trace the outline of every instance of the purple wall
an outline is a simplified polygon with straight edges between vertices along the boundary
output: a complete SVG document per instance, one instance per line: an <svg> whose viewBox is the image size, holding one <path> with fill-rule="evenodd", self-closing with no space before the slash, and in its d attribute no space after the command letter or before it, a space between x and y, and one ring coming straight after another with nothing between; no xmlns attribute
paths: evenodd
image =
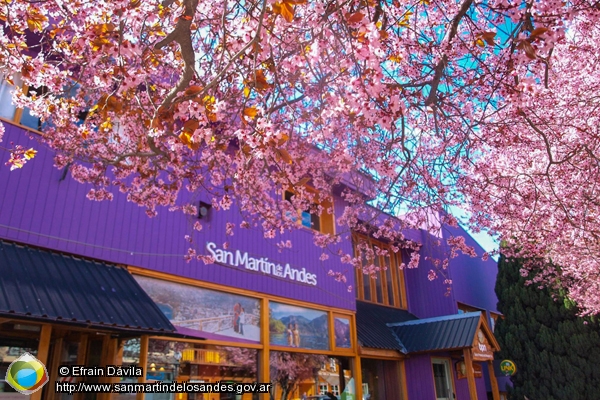
<svg viewBox="0 0 600 400"><path fill-rule="evenodd" d="M420 260L419 267L414 269L405 269L406 286L409 311L420 318L427 318L444 315L453 314L457 313L456 302L451 294L447 296L447 289L448 285L443 282L448 278L453 279L454 271L450 268L445 271L446 277L438 273L438 278L431 281L427 278L430 270L438 271L433 264L433 259L426 259L426 256L432 256L439 259L443 259L446 247L442 245L438 246L438 238L421 231L418 236L412 234L411 239L419 241L422 245L420 252L421 256ZM404 263L408 264L408 256L403 254Z"/></svg>
<svg viewBox="0 0 600 400"><path fill-rule="evenodd" d="M497 298L494 290L498 269L497 262L490 258L485 262L481 258L485 250L462 228L445 227L444 232L444 237L455 236L461 235L465 237L465 243L469 246L473 247L478 257L473 258L461 253L459 256L451 260L450 268L452 269L454 297L456 301L482 309L497 312Z"/></svg>
<svg viewBox="0 0 600 400"><path fill-rule="evenodd" d="M159 271L195 279L318 304L355 310L354 293L349 293L346 286L354 284L354 274L350 271L345 284L337 282L326 274L329 270L349 272L347 265L342 265L337 257L332 256L326 261L319 261L320 251L312 244L313 236L309 230L303 229L279 237L275 240L264 239L261 231L254 229L236 229L234 235L226 239L225 222L239 224L242 218L236 210L211 212L210 218L203 222L203 231L194 233L190 226L197 220L162 209L157 217L149 219L142 208L126 201L124 195L115 190L113 202L93 202L85 197L91 186L77 183L69 175L61 181L64 172L53 167L53 153L35 141L27 139L20 129L5 123L6 131L2 145L9 147L11 142L27 147L34 147L40 152L20 170L10 171L4 164L0 170L0 238L7 239L75 254ZM189 246L183 237L187 234L193 234L198 247L198 253L208 254L204 245L209 241L216 243L219 248L227 239L232 251L239 250L257 258L268 257L271 261L300 270L304 268L317 276L317 285L313 286L256 272L234 267L213 264L205 265L200 261L185 262L184 257ZM289 238L294 246L280 252L275 243ZM9 152L0 149L0 163L8 162ZM343 249L350 252L351 244L344 240ZM341 207L336 203L336 212L341 212Z"/></svg>
<svg viewBox="0 0 600 400"><path fill-rule="evenodd" d="M497 263L491 258L484 262L481 257L484 251L470 235L461 227L456 228L444 226L442 230L443 239L428 234L422 231L418 235L412 234L412 238L422 243L420 264L418 268L405 270L409 308L410 311L420 318L425 318L458 313L457 302L463 303L484 310L497 312L497 299L494 289L497 272ZM449 236L465 236L465 243L469 246L473 246L478 256L472 257L459 253L458 257L450 259L448 269L444 271L433 266L433 258L442 260L448 257L450 250L446 242ZM428 274L431 269L437 272L438 278L432 281L428 280ZM446 293L448 285L444 283L444 279L451 279L450 292ZM409 256L404 255L405 264ZM432 258L427 260L426 255ZM438 239L441 243L438 247Z"/></svg>

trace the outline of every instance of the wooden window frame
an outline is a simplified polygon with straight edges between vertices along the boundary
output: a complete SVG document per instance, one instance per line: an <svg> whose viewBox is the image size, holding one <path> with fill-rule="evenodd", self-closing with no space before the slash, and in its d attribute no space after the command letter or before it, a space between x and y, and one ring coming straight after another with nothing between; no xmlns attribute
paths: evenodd
<svg viewBox="0 0 600 400"><path fill-rule="evenodd" d="M33 132L40 133L42 129L37 129L21 123L24 115L24 108L20 108L12 104L12 93L11 96L11 105L14 109L12 117L0 117L0 121L1 120L5 121L22 128ZM9 86L9 92L13 92L18 86L27 96L31 87L27 85L21 81L20 85L12 84L6 79L6 75L0 74L2 78L2 82L0 84ZM13 81L21 80L20 74L15 73L13 76ZM38 120L38 128L40 123Z"/></svg>
<svg viewBox="0 0 600 400"><path fill-rule="evenodd" d="M324 199L318 199L313 204L318 207L319 206L323 208L323 212L317 215L308 211L298 209L297 212L296 223L304 228L311 230L311 231L334 235L335 231L334 204L333 199L327 197ZM316 216L319 220L319 229L302 224L302 213L310 213L311 217ZM294 196L296 192L292 189L285 189L282 196L284 201L288 201L288 194ZM305 187L305 190L315 194L318 198L319 193L316 189L309 187ZM331 213L326 212L331 209Z"/></svg>
<svg viewBox="0 0 600 400"><path fill-rule="evenodd" d="M402 258L400 253L392 253L390 245L363 235L355 233L352 238L353 242L354 253L356 257L361 256L356 245L361 241L366 242L373 247L378 247L388 252L388 256L377 255L379 262L379 266L387 266L388 271L379 270L377 279L371 278L358 269L356 269L355 276L355 290L356 298L359 300L401 309L407 309L405 278L404 273L398 266L401 265ZM370 279L369 286L370 298L366 300L364 291L365 279ZM382 301L380 302L377 297L377 280L381 281ZM390 284L388 281L387 271L390 273L393 302L390 301L388 289ZM385 259L390 260L387 264Z"/></svg>
<svg viewBox="0 0 600 400"><path fill-rule="evenodd" d="M433 368L433 364L444 364L446 368L446 373L448 374L447 378L450 383L450 387L448 388L450 391L450 398L456 398L456 385L454 377L454 373L452 359L448 357L442 357L431 357L431 366L433 385L435 397L437 400L437 393L435 383L435 372Z"/></svg>

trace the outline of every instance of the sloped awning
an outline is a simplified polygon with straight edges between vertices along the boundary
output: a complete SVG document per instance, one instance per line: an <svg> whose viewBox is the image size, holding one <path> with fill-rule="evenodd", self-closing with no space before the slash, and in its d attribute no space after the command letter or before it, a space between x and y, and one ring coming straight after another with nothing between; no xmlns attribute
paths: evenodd
<svg viewBox="0 0 600 400"><path fill-rule="evenodd" d="M388 326L387 323L395 323L414 320L418 320L416 316L404 310L393 308L365 302L356 301L356 316L357 332L359 343L362 347L385 350L396 350L402 353L407 354L407 350L398 338Z"/></svg>
<svg viewBox="0 0 600 400"><path fill-rule="evenodd" d="M500 350L498 343L485 320L484 315L480 312L474 312L454 315L388 324L389 327L407 349L409 353L424 353L442 351L460 351L465 374L468 381L469 395L470 400L477 400L478 396L473 367L473 362L485 362L488 366L488 371L494 400L500 400L498 384L494 374L493 360L495 352Z"/></svg>
<svg viewBox="0 0 600 400"><path fill-rule="evenodd" d="M93 328L161 335L175 333L175 328L125 268L114 265L0 240L0 318L15 318L54 323L65 323Z"/></svg>
<svg viewBox="0 0 600 400"><path fill-rule="evenodd" d="M485 321L481 312L466 313L446 316L387 324L409 353L416 353L457 350L470 348L475 360L485 361L493 359L493 353L499 350L499 345Z"/></svg>

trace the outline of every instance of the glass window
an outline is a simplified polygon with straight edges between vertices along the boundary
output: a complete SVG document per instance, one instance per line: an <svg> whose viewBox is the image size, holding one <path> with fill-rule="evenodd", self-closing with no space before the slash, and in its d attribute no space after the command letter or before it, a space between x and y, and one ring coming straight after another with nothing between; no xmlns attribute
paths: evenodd
<svg viewBox="0 0 600 400"><path fill-rule="evenodd" d="M390 260L390 256L384 256L383 259L385 269L385 273L387 292L388 304L392 306L397 306L394 292L392 273L392 270Z"/></svg>
<svg viewBox="0 0 600 400"><path fill-rule="evenodd" d="M436 400L449 400L454 398L450 372L449 361L445 359L433 359L432 362L434 378L434 382L436 394Z"/></svg>
<svg viewBox="0 0 600 400"><path fill-rule="evenodd" d="M331 388L331 393L336 396L339 396L339 385L332 385Z"/></svg>
<svg viewBox="0 0 600 400"><path fill-rule="evenodd" d="M458 314L473 312L483 311L483 310L470 306L469 306L465 304L459 303L457 304L458 310Z"/></svg>
<svg viewBox="0 0 600 400"><path fill-rule="evenodd" d="M371 279L368 274L364 274L363 270L358 270L357 272L360 277L359 282L362 282L362 298L367 301L371 301ZM365 252L360 252L361 259L361 263L364 267L369 264ZM356 250L359 251L361 250Z"/></svg>
<svg viewBox="0 0 600 400"><path fill-rule="evenodd" d="M495 326L497 322L499 315L495 313L490 313L490 327L493 333L495 329Z"/></svg>
<svg viewBox="0 0 600 400"><path fill-rule="evenodd" d="M0 117L6 118L12 121L15 115L16 108L12 102L12 95L14 91L15 86L8 82L5 75L0 75L1 82L0 83ZM17 85L21 84L20 80L17 76L14 80Z"/></svg>
<svg viewBox="0 0 600 400"><path fill-rule="evenodd" d="M373 279L375 283L376 294L376 298L377 296L376 302L381 304L385 304L383 294L383 286L381 269L374 274ZM373 246L374 253L374 257L372 263L377 268L381 268L380 258L377 254L378 246Z"/></svg>

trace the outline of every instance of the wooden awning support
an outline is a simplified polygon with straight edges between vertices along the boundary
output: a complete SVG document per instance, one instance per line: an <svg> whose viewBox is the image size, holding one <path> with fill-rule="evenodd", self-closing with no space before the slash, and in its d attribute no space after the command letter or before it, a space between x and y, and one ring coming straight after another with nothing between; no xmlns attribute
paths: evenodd
<svg viewBox="0 0 600 400"><path fill-rule="evenodd" d="M492 391L493 400L500 400L499 390L494 370L493 364L494 352L499 351L500 347L484 318L482 313L473 343L472 347L463 349L463 353L466 366L469 391L470 395L470 400L478 400L473 367L473 361L487 363Z"/></svg>

